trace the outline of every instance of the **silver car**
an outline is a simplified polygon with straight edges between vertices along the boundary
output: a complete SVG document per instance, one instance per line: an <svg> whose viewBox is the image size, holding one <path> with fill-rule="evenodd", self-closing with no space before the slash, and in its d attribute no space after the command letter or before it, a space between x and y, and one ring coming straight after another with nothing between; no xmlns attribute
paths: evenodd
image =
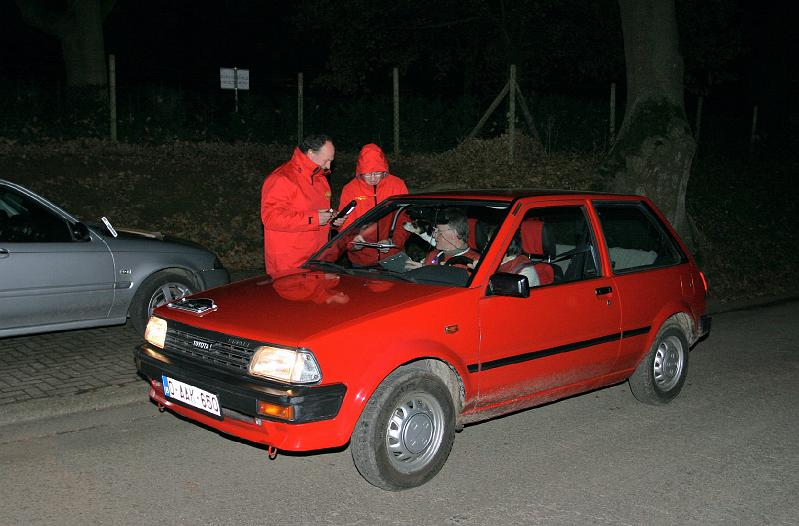
<svg viewBox="0 0 799 526"><path fill-rule="evenodd" d="M82 222L59 207L19 185L0 179L0 337L125 323L129 317L135 328L142 334L152 309L187 294L229 283L229 274L215 254L197 244L159 234L114 228L106 218L96 224Z"/></svg>

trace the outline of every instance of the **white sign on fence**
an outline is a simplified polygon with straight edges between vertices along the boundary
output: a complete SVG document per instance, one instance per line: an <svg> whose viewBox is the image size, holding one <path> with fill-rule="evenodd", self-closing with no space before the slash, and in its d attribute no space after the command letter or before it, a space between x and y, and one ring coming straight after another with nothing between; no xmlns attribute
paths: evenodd
<svg viewBox="0 0 799 526"><path fill-rule="evenodd" d="M249 90L249 69L229 68L220 68L220 77L221 89L226 89Z"/></svg>

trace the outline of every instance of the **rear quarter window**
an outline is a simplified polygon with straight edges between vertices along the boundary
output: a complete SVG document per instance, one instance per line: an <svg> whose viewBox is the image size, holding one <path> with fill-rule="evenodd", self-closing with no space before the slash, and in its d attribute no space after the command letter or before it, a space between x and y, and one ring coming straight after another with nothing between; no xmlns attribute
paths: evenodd
<svg viewBox="0 0 799 526"><path fill-rule="evenodd" d="M608 248L613 272L617 274L673 265L683 261L685 256L666 228L655 215L643 202L627 203L615 203L594 203Z"/></svg>

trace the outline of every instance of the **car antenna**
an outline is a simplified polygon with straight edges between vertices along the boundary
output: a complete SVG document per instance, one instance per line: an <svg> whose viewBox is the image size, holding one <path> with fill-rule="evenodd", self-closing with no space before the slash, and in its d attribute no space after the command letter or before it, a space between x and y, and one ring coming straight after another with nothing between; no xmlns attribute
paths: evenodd
<svg viewBox="0 0 799 526"><path fill-rule="evenodd" d="M107 217L104 216L100 219L114 238L118 237L117 231L114 228L111 224Z"/></svg>

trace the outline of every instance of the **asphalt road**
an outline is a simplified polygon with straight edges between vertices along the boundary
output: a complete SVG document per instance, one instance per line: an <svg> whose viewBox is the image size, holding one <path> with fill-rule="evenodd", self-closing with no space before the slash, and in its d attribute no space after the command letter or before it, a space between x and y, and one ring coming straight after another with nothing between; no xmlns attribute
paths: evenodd
<svg viewBox="0 0 799 526"><path fill-rule="evenodd" d="M348 449L309 455L282 455L270 462L264 449L226 437L158 410L145 400L147 387L142 381L140 403L0 427L0 524L265 524L434 524L439 525L570 524L799 524L799 323L799 301L774 306L716 315L711 338L699 343L690 356L689 380L680 396L666 407L640 405L622 384L466 428L457 437L449 460L436 479L421 488L397 493L384 492L369 485L356 473Z"/></svg>

